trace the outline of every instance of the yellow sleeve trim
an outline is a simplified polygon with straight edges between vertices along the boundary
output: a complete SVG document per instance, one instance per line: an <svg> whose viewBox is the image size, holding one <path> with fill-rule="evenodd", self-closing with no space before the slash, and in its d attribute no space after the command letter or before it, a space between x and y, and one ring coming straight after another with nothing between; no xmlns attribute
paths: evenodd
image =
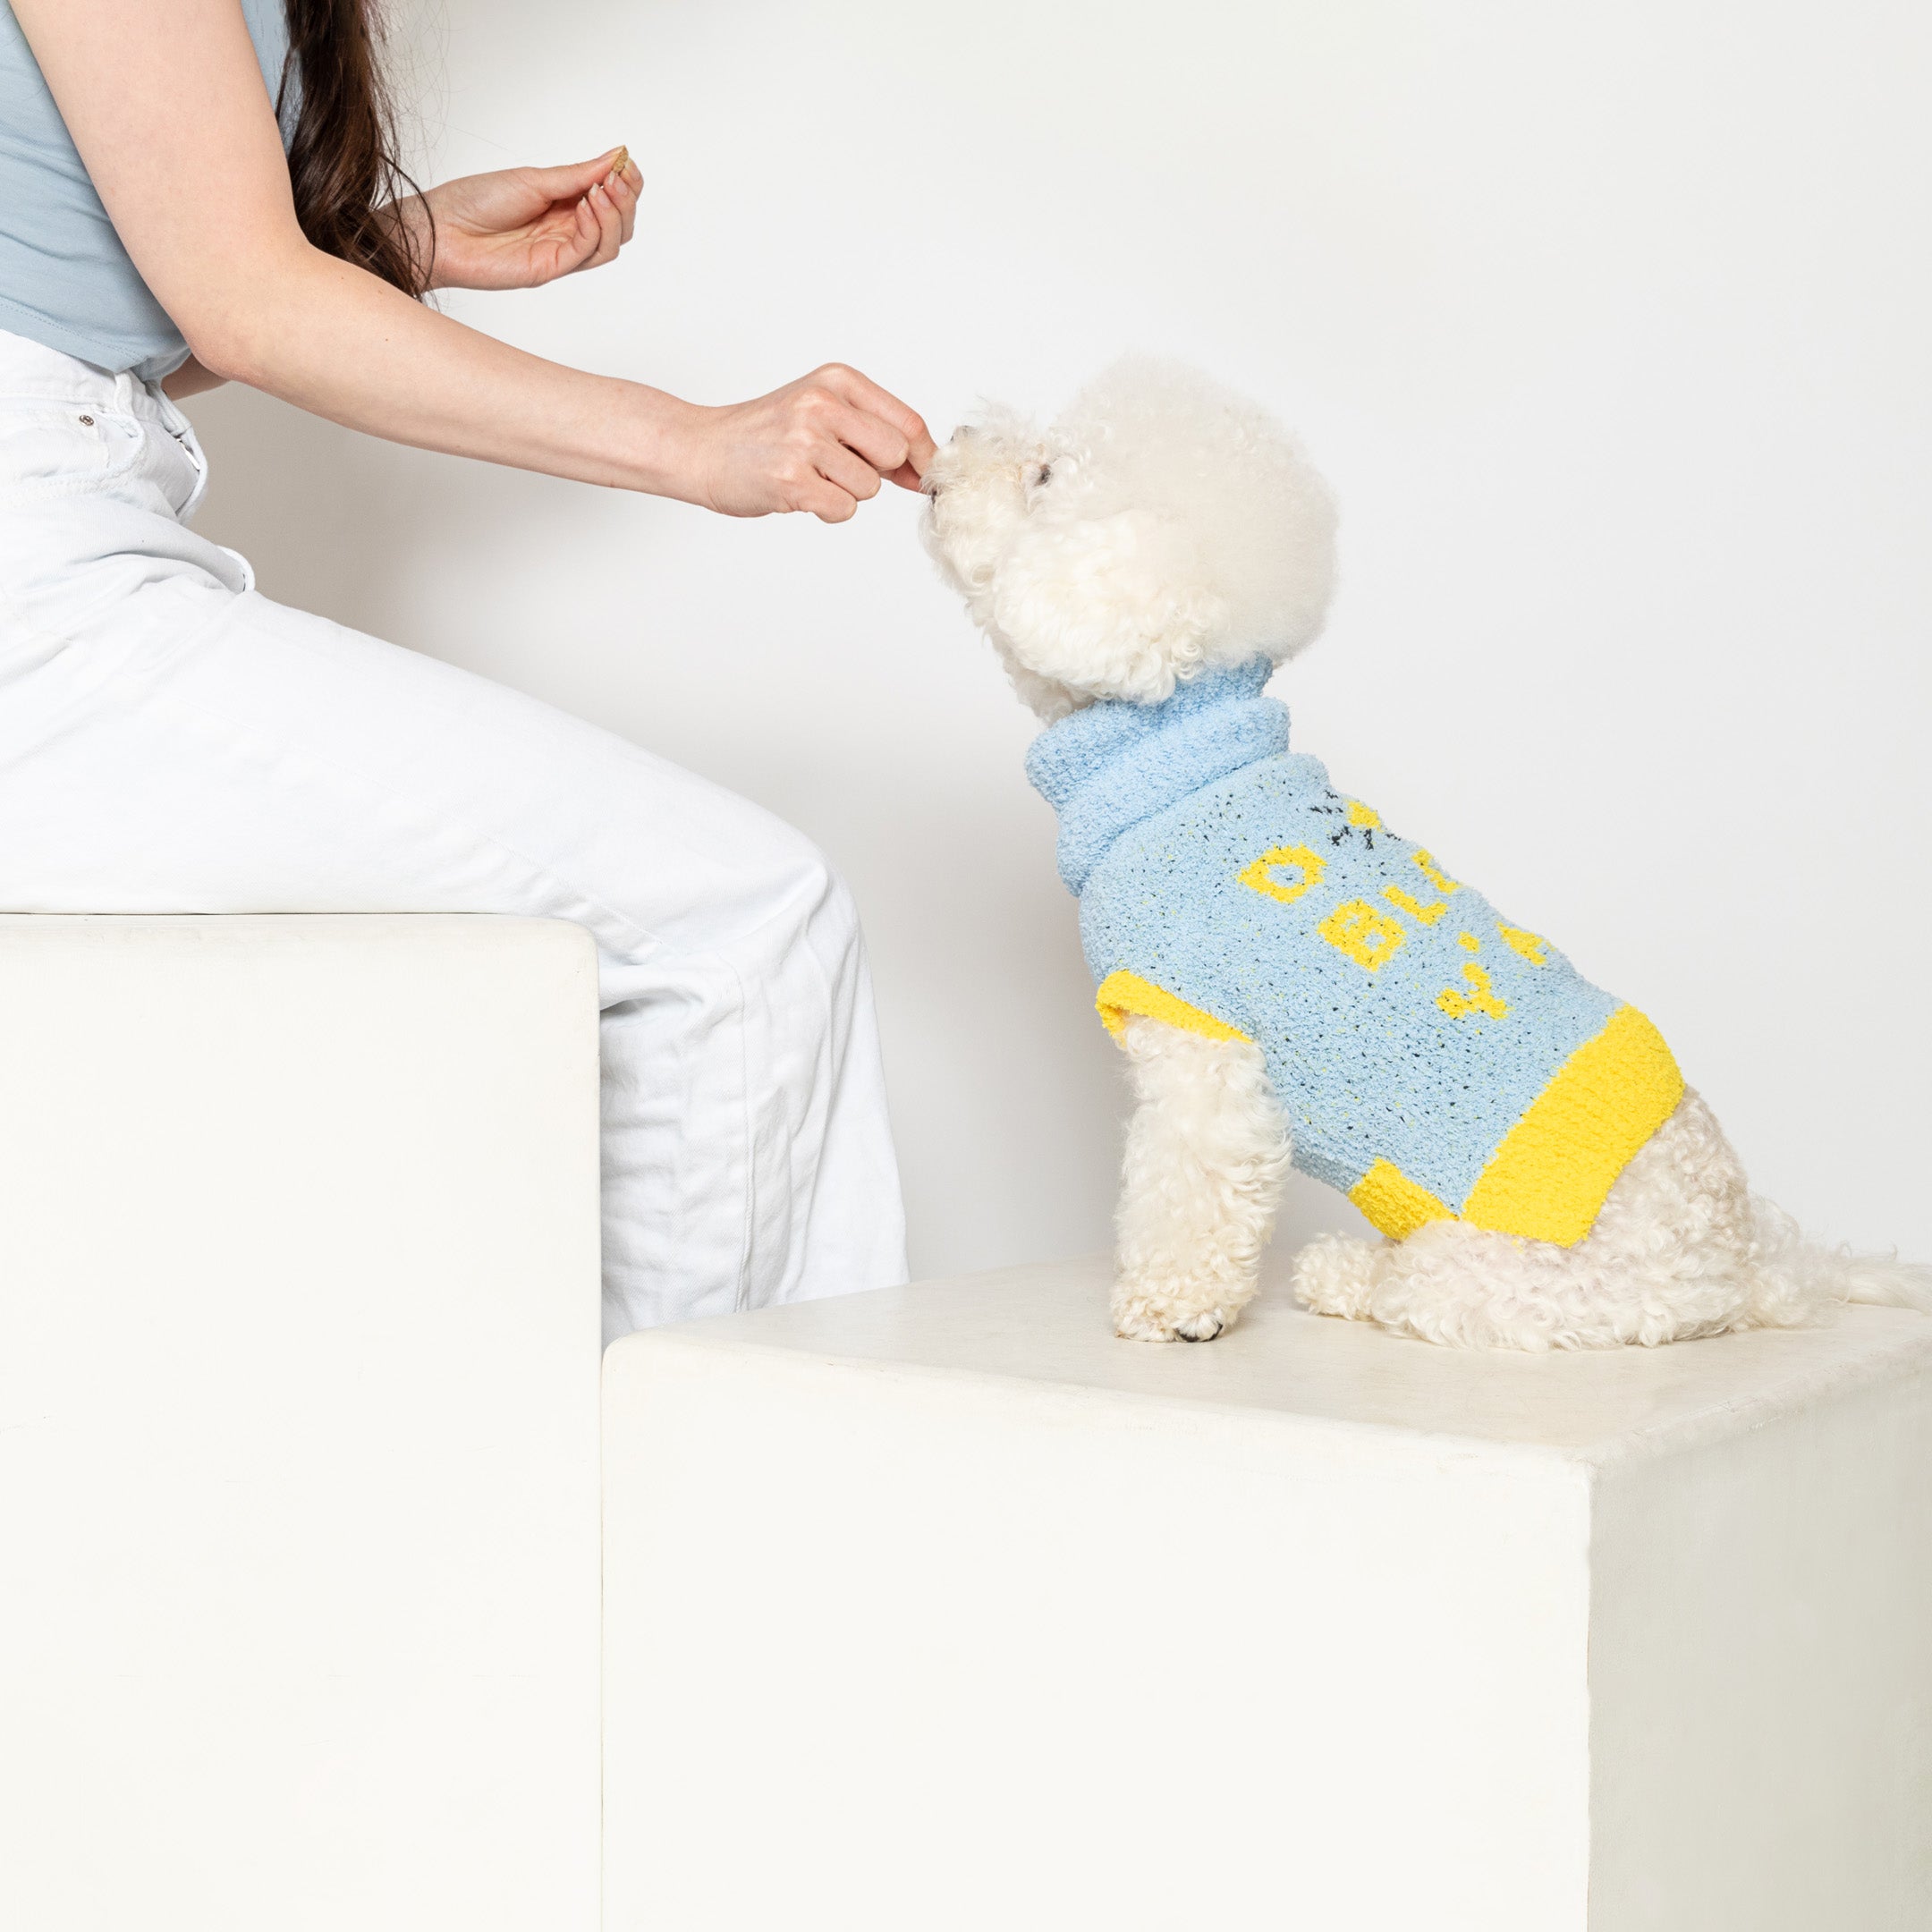
<svg viewBox="0 0 1932 1932"><path fill-rule="evenodd" d="M1667 1045L1652 1023L1633 1006L1618 1007L1599 1034L1578 1049L1504 1139L1462 1206L1462 1219L1496 1231L1570 1246L1588 1234L1612 1185L1631 1158L1677 1107L1684 1090L1684 1081Z"/></svg>
<svg viewBox="0 0 1932 1932"><path fill-rule="evenodd" d="M1377 1231L1394 1239L1402 1239L1431 1221L1457 1218L1452 1211L1426 1188L1412 1181L1386 1159L1378 1159L1348 1192L1352 1201Z"/></svg>
<svg viewBox="0 0 1932 1932"><path fill-rule="evenodd" d="M1126 1017L1131 1013L1149 1017L1215 1040L1246 1040L1248 1036L1131 972L1118 970L1108 976L1097 989L1097 1008L1103 1021L1116 1038L1121 1036Z"/></svg>

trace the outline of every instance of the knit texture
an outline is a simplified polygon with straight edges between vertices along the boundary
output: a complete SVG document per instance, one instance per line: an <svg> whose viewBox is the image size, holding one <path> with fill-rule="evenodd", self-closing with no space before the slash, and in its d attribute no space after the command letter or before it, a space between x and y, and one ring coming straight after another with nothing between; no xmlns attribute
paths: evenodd
<svg viewBox="0 0 1932 1932"><path fill-rule="evenodd" d="M1286 708L1260 695L1273 668L1267 658L1196 679L1156 707L1100 701L1048 728L1029 750L1028 775L1060 815L1059 871L1080 902L1083 942L1110 1026L1136 1011L1223 1038L1237 1034L1258 1044L1292 1131L1294 1165L1349 1193L1374 1224L1394 1235L1444 1216L1568 1244L1586 1233L1617 1174L1677 1104L1683 1084L1667 1048L1643 1016L1589 983L1546 939L1509 921L1423 849L1389 832L1373 809L1335 790L1320 761L1289 750Z"/></svg>

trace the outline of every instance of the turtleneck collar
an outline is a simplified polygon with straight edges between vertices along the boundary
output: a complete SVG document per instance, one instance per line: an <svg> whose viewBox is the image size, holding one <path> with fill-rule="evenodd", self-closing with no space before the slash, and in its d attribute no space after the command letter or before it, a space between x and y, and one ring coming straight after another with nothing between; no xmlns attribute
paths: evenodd
<svg viewBox="0 0 1932 1932"><path fill-rule="evenodd" d="M1122 834L1176 801L1250 763L1288 750L1289 716L1285 706L1260 696L1275 665L1263 655L1233 669L1208 672L1177 686L1172 696L1156 706L1104 699L1055 724L1036 738L1025 758L1028 777L1059 814L1058 869L1069 890L1078 895L1092 870Z"/></svg>

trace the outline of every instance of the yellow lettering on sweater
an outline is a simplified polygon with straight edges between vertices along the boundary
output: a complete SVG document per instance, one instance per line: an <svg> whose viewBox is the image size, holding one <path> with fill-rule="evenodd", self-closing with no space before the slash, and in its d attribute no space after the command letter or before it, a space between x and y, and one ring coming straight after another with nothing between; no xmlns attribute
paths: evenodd
<svg viewBox="0 0 1932 1932"><path fill-rule="evenodd" d="M1482 966L1472 962L1463 967L1463 975L1473 989L1467 996L1455 989L1445 989L1437 996L1436 1005L1451 1018L1461 1019L1479 1013L1498 1020L1510 1012L1509 1004L1495 995L1489 975Z"/></svg>
<svg viewBox="0 0 1932 1932"><path fill-rule="evenodd" d="M1541 966L1548 964L1546 949L1548 942L1539 936L1498 921L1498 932L1507 945L1531 965Z"/></svg>
<svg viewBox="0 0 1932 1932"><path fill-rule="evenodd" d="M1391 885L1384 887L1383 897L1425 926L1433 925L1446 911L1446 902L1439 900L1425 904L1402 887Z"/></svg>
<svg viewBox="0 0 1932 1932"><path fill-rule="evenodd" d="M1413 861L1436 890L1445 895L1452 894L1460 889L1459 884L1443 873L1428 852L1419 850L1413 854Z"/></svg>
<svg viewBox="0 0 1932 1932"><path fill-rule="evenodd" d="M1358 899L1340 903L1315 929L1321 937L1373 973L1404 944L1406 934L1396 921L1365 901Z"/></svg>
<svg viewBox="0 0 1932 1932"><path fill-rule="evenodd" d="M1325 860L1303 844L1273 848L1242 869L1238 877L1241 884L1285 904L1293 902L1323 879L1326 868ZM1277 869L1294 868L1301 876L1288 882L1274 877Z"/></svg>

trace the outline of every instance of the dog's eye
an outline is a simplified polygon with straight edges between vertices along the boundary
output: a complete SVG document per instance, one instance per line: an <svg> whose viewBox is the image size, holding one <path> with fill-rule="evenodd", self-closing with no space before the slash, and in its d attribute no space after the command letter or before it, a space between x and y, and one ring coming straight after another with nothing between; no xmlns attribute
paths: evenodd
<svg viewBox="0 0 1932 1932"><path fill-rule="evenodd" d="M1052 474L1052 465L1048 463L1040 466L1035 473L1031 480L1036 487L1043 486L1048 482Z"/></svg>

